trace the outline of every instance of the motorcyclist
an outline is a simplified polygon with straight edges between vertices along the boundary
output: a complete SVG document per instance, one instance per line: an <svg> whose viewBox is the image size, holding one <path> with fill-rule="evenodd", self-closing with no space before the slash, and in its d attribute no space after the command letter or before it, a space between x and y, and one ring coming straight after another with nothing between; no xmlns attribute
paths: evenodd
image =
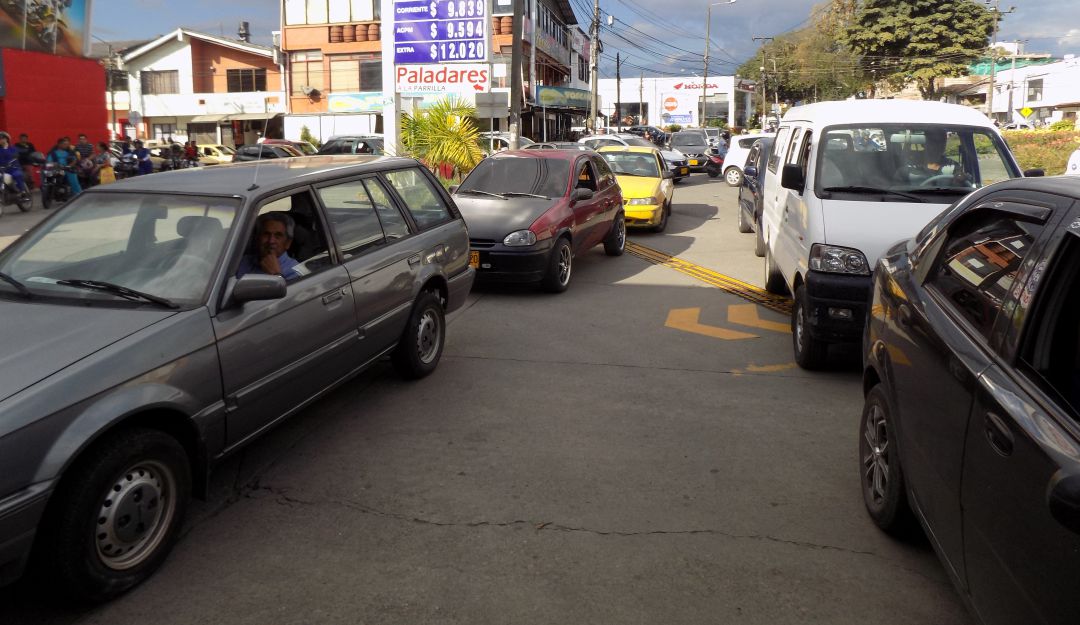
<svg viewBox="0 0 1080 625"><path fill-rule="evenodd" d="M33 143L29 141L29 137L25 132L19 135L19 142L14 145L18 151L19 159L27 186L32 188L34 186L33 177L33 162L32 155L37 151Z"/></svg>
<svg viewBox="0 0 1080 625"><path fill-rule="evenodd" d="M56 146L48 153L47 160L50 162L56 163L65 169L65 177L72 191L72 197L81 193L82 189L77 175L71 170L78 158L78 153L73 150L69 137L61 137L57 142Z"/></svg>
<svg viewBox="0 0 1080 625"><path fill-rule="evenodd" d="M153 163L150 158L150 150L144 147L143 142L137 138L133 143L134 148L133 152L138 160L139 166L138 175L153 174Z"/></svg>
<svg viewBox="0 0 1080 625"><path fill-rule="evenodd" d="M10 144L10 135L6 132L0 130L0 164L3 168L3 172L11 175L15 182L17 190L24 193L29 192L24 178L22 168L19 162L19 150Z"/></svg>

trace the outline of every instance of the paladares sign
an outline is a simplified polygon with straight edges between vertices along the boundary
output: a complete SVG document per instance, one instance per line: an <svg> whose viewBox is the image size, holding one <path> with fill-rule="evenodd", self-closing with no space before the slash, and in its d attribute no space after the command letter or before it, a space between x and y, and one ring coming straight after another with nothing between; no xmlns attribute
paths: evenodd
<svg viewBox="0 0 1080 625"><path fill-rule="evenodd" d="M404 93L485 92L490 91L490 76L489 67L485 64L455 64L453 65L399 65L395 67L396 85L397 91Z"/></svg>

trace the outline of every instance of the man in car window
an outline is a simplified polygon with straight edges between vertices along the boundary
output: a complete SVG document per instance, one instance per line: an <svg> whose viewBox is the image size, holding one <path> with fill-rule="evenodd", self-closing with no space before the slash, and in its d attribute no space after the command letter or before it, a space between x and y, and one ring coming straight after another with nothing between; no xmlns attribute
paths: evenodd
<svg viewBox="0 0 1080 625"><path fill-rule="evenodd" d="M300 278L301 274L297 269L299 262L287 254L292 243L295 227L295 223L289 215L279 212L261 214L256 221L256 247L258 256L250 254L243 257L236 275L237 279L248 273L279 275L290 281Z"/></svg>
<svg viewBox="0 0 1080 625"><path fill-rule="evenodd" d="M925 169L932 175L948 174L957 172L958 163L945 155L947 139L945 132L937 129L926 130L925 137Z"/></svg>

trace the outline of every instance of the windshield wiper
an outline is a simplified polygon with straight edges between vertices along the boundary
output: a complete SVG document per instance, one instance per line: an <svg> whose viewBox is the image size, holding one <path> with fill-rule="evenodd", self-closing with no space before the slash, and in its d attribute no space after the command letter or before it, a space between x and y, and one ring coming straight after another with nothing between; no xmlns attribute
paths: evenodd
<svg viewBox="0 0 1080 625"><path fill-rule="evenodd" d="M179 308L179 305L169 299L135 290L130 288L103 281L79 279L65 279L56 281L56 284L106 292L133 300L141 300L172 309Z"/></svg>
<svg viewBox="0 0 1080 625"><path fill-rule="evenodd" d="M503 196L508 196L531 197L538 198L548 200L552 198L542 195L532 193L520 192L507 191L502 193Z"/></svg>
<svg viewBox="0 0 1080 625"><path fill-rule="evenodd" d="M975 190L973 187L942 187L913 188L908 191L915 193L944 194L963 194L965 195Z"/></svg>
<svg viewBox="0 0 1080 625"><path fill-rule="evenodd" d="M16 288L21 295L26 298L32 297L32 295L28 288L19 281L6 273L0 272L0 279Z"/></svg>
<svg viewBox="0 0 1080 625"><path fill-rule="evenodd" d="M924 199L913 194L892 190L873 187L852 185L853 186L836 186L823 188L822 191L829 192L859 193L860 194L888 194L907 198L915 202L924 203Z"/></svg>
<svg viewBox="0 0 1080 625"><path fill-rule="evenodd" d="M650 177L655 178L659 176L654 175L640 174L636 173L624 172L616 172L617 176L621 175L625 176L644 177Z"/></svg>
<svg viewBox="0 0 1080 625"><path fill-rule="evenodd" d="M495 193L484 191L477 189L458 189L456 194L476 194L489 196L494 197L505 200L507 198L502 195Z"/></svg>

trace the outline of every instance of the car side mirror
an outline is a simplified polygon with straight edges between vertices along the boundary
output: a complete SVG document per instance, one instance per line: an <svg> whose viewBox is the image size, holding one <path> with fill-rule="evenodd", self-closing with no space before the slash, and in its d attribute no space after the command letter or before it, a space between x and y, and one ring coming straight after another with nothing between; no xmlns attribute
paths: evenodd
<svg viewBox="0 0 1080 625"><path fill-rule="evenodd" d="M664 170L662 173L662 178L668 180L674 179L674 176L672 171L668 170Z"/></svg>
<svg viewBox="0 0 1080 625"><path fill-rule="evenodd" d="M450 185L448 189L449 193L452 195L456 194L457 190L458 190L460 185Z"/></svg>
<svg viewBox="0 0 1080 625"><path fill-rule="evenodd" d="M571 202L583 201L592 199L594 195L592 190L584 188L575 188L570 195Z"/></svg>
<svg viewBox="0 0 1080 625"><path fill-rule="evenodd" d="M757 166L749 165L744 168L744 176L751 178L757 178L758 174Z"/></svg>
<svg viewBox="0 0 1080 625"><path fill-rule="evenodd" d="M783 166L781 181L781 187L793 190L801 194L804 191L805 183L804 175L801 166L794 164L787 164Z"/></svg>
<svg viewBox="0 0 1080 625"><path fill-rule="evenodd" d="M273 300L282 298L286 295L287 287L285 279L280 275L248 274L237 279L233 286L231 296L232 300L238 303L253 301Z"/></svg>
<svg viewBox="0 0 1080 625"><path fill-rule="evenodd" d="M1045 176L1045 170L1040 168L1036 168L1034 169L1029 169L1024 171L1023 174L1024 177L1041 177Z"/></svg>

